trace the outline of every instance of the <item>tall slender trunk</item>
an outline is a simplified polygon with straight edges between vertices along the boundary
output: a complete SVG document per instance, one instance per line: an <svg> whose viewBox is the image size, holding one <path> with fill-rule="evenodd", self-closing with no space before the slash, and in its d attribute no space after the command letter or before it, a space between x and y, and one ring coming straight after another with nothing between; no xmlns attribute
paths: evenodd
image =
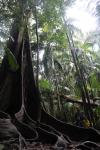
<svg viewBox="0 0 100 150"><path fill-rule="evenodd" d="M38 82L39 76L39 41L38 28L38 21L37 8L37 0L35 0L35 14L36 28L36 32L37 46L37 65L36 78L36 84L39 89L39 80Z"/></svg>
<svg viewBox="0 0 100 150"><path fill-rule="evenodd" d="M71 35L69 35L66 33L69 44L69 45L73 59L73 61L75 65L77 73L82 84L82 87L80 87L82 98L83 101L85 114L87 114L87 117L89 120L92 127L92 123L94 123L93 112L90 104L90 100L86 84L85 78L83 73L80 67L79 61L76 53L75 47L73 41L72 35L71 32L69 34ZM87 107L86 100L88 104L88 105Z"/></svg>

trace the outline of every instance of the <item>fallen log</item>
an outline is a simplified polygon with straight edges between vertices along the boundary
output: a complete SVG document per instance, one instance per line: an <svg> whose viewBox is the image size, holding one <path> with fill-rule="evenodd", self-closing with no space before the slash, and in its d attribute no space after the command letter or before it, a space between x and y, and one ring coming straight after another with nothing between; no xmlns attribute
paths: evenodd
<svg viewBox="0 0 100 150"><path fill-rule="evenodd" d="M64 101L72 103L78 104L82 106L83 106L83 104L82 100L77 100L68 96L63 95L59 95L62 101ZM100 105L97 104L92 102L90 103L92 107L96 107ZM92 99L92 101L93 101L93 100ZM88 103L87 104L88 106Z"/></svg>

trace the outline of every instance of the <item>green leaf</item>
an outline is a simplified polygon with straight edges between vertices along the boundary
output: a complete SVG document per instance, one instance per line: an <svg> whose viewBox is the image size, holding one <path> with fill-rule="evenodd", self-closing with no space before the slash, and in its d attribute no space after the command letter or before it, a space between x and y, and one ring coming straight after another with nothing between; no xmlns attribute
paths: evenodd
<svg viewBox="0 0 100 150"><path fill-rule="evenodd" d="M88 43L84 43L81 47L83 49L88 52L89 51L89 47L90 49L93 45L93 43L87 42Z"/></svg>
<svg viewBox="0 0 100 150"><path fill-rule="evenodd" d="M63 71L63 68L59 61L56 59L54 59L54 65L58 67L57 68L61 71Z"/></svg>
<svg viewBox="0 0 100 150"><path fill-rule="evenodd" d="M96 74L97 73L93 73L90 78L92 88L96 89L100 89L100 84L97 79Z"/></svg>
<svg viewBox="0 0 100 150"><path fill-rule="evenodd" d="M5 48L5 52L7 56L9 65L11 70L13 71L17 71L19 67L19 66L15 57L11 51L7 48Z"/></svg>
<svg viewBox="0 0 100 150"><path fill-rule="evenodd" d="M43 79L39 81L39 85L41 89L47 90L51 90L52 88L52 86L48 80Z"/></svg>

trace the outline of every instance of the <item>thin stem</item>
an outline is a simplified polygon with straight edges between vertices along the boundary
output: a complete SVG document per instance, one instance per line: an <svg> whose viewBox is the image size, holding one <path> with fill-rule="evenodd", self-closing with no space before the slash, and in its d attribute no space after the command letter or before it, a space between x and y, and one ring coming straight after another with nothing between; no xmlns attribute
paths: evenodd
<svg viewBox="0 0 100 150"><path fill-rule="evenodd" d="M37 4L37 0L36 1L35 9L35 13L36 27L36 32L37 46L37 66L36 79L36 84L39 89L39 82L38 84L39 74L39 41L38 28L38 23L37 10L37 6L36 8Z"/></svg>

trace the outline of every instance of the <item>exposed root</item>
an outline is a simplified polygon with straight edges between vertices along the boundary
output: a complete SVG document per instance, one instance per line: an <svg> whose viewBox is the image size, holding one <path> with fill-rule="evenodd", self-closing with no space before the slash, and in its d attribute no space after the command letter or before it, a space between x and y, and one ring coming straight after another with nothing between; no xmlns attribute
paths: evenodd
<svg viewBox="0 0 100 150"><path fill-rule="evenodd" d="M92 128L87 129L78 127L70 124L68 124L64 122L60 121L48 114L43 110L42 111L41 122L46 123L44 124L48 124L54 128L58 131L65 135L66 136L67 136L73 141L87 141L100 142L100 132Z"/></svg>

